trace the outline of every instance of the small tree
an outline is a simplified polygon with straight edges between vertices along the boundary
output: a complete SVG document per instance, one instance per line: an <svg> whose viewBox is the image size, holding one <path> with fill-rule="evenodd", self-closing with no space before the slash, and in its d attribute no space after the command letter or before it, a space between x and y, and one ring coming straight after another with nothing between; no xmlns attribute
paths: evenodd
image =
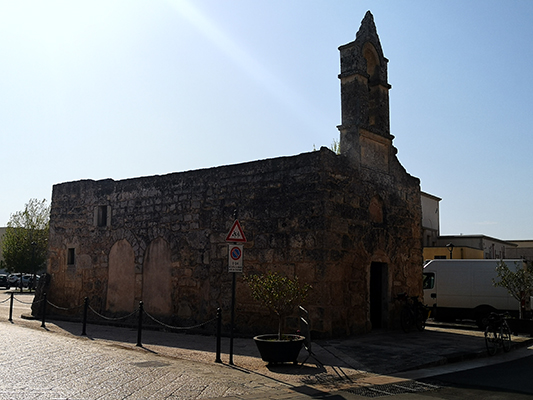
<svg viewBox="0 0 533 400"><path fill-rule="evenodd" d="M529 297L533 288L533 267L530 262L519 263L515 262L515 268L514 272L503 260L498 263L496 269L497 275L497 279L493 279L494 286L507 288L508 293L520 303L520 317L524 318L522 305L529 303Z"/></svg>
<svg viewBox="0 0 533 400"><path fill-rule="evenodd" d="M47 256L48 240L50 207L46 205L46 200L31 199L26 205L24 210L12 214L3 238L2 252L5 262L5 267L9 272L26 273L34 273L45 265Z"/></svg>
<svg viewBox="0 0 533 400"><path fill-rule="evenodd" d="M333 139L333 141L330 147L330 148L335 154L339 155L340 153L340 141L335 139Z"/></svg>
<svg viewBox="0 0 533 400"><path fill-rule="evenodd" d="M279 319L278 326L278 339L282 340L282 324L285 317L291 314L298 303L305 301L311 286L307 284L300 286L297 276L293 279L280 275L279 273L271 271L265 274L249 276L245 278L251 290L251 294L254 299L259 301L277 315Z"/></svg>

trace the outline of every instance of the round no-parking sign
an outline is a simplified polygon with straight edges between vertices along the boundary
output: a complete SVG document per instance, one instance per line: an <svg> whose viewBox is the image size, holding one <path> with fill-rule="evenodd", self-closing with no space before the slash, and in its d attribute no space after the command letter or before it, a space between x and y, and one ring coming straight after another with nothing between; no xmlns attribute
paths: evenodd
<svg viewBox="0 0 533 400"><path fill-rule="evenodd" d="M228 260L229 269L228 272L242 272L243 266L242 260L243 254L243 245L230 244L228 250L229 255Z"/></svg>

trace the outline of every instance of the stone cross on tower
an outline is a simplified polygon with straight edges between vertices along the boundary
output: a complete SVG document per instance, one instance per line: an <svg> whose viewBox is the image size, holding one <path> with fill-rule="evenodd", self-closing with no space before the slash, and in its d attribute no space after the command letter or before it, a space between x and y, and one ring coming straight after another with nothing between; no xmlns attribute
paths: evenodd
<svg viewBox="0 0 533 400"><path fill-rule="evenodd" d="M372 14L367 11L354 41L340 47L341 71L339 78L341 82L341 97L342 123L338 128L340 132L340 146L341 154L345 155L357 166L361 166L385 173L389 173L391 158L396 153L396 149L391 145L394 137L390 134L389 113L389 97L388 92L391 87L387 81L387 65L388 61L384 56Z"/></svg>

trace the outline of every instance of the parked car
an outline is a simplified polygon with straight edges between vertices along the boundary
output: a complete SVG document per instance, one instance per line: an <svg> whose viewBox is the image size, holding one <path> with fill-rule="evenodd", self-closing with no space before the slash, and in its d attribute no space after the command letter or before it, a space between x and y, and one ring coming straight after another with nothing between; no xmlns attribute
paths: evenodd
<svg viewBox="0 0 533 400"><path fill-rule="evenodd" d="M27 288L28 287L36 287L39 280L39 275L27 274L26 274L22 276L22 281L23 287ZM34 280L34 276L35 278L35 283Z"/></svg>
<svg viewBox="0 0 533 400"><path fill-rule="evenodd" d="M38 282L40 277L39 275L35 275L35 282L33 285L33 281L34 275L32 274L23 274L22 277L22 286L26 288L32 286L32 287L36 287L37 283ZM20 274L10 274L7 278L8 284L12 287L20 287L20 278L21 280ZM2 286L0 282L0 287Z"/></svg>
<svg viewBox="0 0 533 400"><path fill-rule="evenodd" d="M2 287L6 289L9 289L10 287L10 285L8 281L8 276L4 274L0 274L0 287Z"/></svg>
<svg viewBox="0 0 533 400"><path fill-rule="evenodd" d="M10 287L15 287L19 286L20 276L19 274L9 274L7 278L10 285Z"/></svg>

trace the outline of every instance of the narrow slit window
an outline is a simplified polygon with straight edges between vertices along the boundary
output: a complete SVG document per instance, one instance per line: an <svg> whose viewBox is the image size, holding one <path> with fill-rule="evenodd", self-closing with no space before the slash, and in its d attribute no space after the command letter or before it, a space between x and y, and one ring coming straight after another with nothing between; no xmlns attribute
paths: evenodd
<svg viewBox="0 0 533 400"><path fill-rule="evenodd" d="M100 227L106 227L107 225L108 211L107 206L103 205L105 206L99 206L98 208L97 221L97 226Z"/></svg>
<svg viewBox="0 0 533 400"><path fill-rule="evenodd" d="M67 265L74 265L75 263L75 248L68 248L67 257Z"/></svg>

